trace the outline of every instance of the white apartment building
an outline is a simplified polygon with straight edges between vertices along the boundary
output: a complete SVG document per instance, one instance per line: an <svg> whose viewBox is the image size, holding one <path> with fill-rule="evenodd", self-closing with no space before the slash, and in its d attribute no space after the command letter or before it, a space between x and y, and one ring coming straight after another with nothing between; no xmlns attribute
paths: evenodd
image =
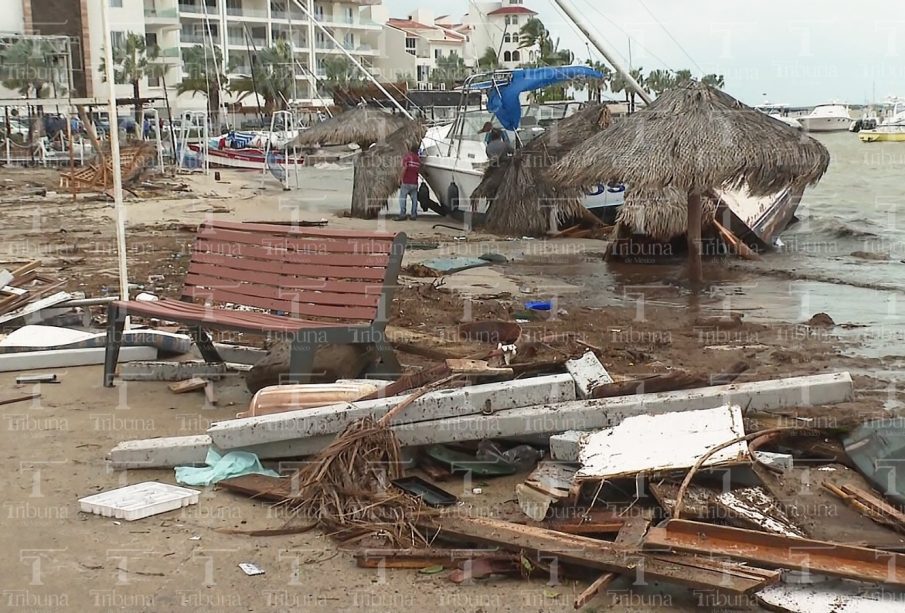
<svg viewBox="0 0 905 613"><path fill-rule="evenodd" d="M114 44L131 32L142 34L148 43L158 46L163 61L171 66L165 75L172 107L180 109L204 108L207 100L201 95L175 95L176 87L184 75L182 53L195 45L216 45L224 56L223 71L229 76L249 75L251 54L282 39L292 41L298 88L287 95L310 100L316 95L316 80L312 75L325 76L324 58L341 54L339 45L369 69L373 69L380 54L383 24L371 21L367 9L381 0L4 0L14 6L0 14L0 31L33 34L59 34L61 21L66 22L78 61L74 62L80 95L105 97L106 88L100 68L104 42L101 3L107 2L110 29ZM141 96L163 98L162 82L145 79L141 84ZM116 85L117 97L132 97L132 88L128 85ZM235 101L225 94L225 101Z"/></svg>
<svg viewBox="0 0 905 613"><path fill-rule="evenodd" d="M385 36L394 37L394 32L401 32L404 36L396 38L402 42L405 54L414 59L414 63L403 64L401 68L410 70L398 73L397 81L407 77L414 80L419 89L430 87L430 76L441 60L454 54L461 58L466 66L474 66L474 59L467 52L467 35L455 30L453 24L443 23L447 16L436 18L429 9L418 9L405 18L388 18L384 30ZM382 71L399 70L400 65L387 62Z"/></svg>
<svg viewBox="0 0 905 613"><path fill-rule="evenodd" d="M473 10L463 17L461 31L468 32L470 52L476 59L482 57L488 48L492 49L497 53L500 64L507 68L513 68L536 60L537 48L520 48L519 30L537 13L524 5L524 0L502 0L495 2L473 2L469 3Z"/></svg>

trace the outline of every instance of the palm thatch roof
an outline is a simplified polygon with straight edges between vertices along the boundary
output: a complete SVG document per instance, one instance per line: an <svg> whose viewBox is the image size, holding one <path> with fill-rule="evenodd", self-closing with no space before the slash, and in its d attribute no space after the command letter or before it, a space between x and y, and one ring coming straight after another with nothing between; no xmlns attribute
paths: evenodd
<svg viewBox="0 0 905 613"><path fill-rule="evenodd" d="M632 189L627 192L625 200L616 219L615 237L623 236L627 233L645 235L657 241L667 242L674 238L686 234L688 225L687 204L687 194L674 186L658 190ZM709 226L715 218L718 204L716 199L708 195L703 198L702 225Z"/></svg>
<svg viewBox="0 0 905 613"><path fill-rule="evenodd" d="M426 132L424 126L417 122L405 120L403 125L381 142L371 147L356 157L354 164L354 174L351 211L353 217L369 219L376 217L381 209L387 203L387 198L400 188L402 171L402 156L414 146L420 144Z"/></svg>
<svg viewBox="0 0 905 613"><path fill-rule="evenodd" d="M363 149L367 149L372 144L382 141L405 124L409 120L403 116L364 107L356 107L317 124L301 132L294 142L294 146L337 145L356 143Z"/></svg>
<svg viewBox="0 0 905 613"><path fill-rule="evenodd" d="M542 236L550 229L552 221L567 217L576 217L581 214L585 192L582 186L564 187L547 179L546 172L551 166L573 148L609 125L610 115L605 105L590 104L568 118L556 123L510 158L487 168L483 179L471 197L491 200L485 224L487 230L498 234L522 236Z"/></svg>
<svg viewBox="0 0 905 613"><path fill-rule="evenodd" d="M711 188L735 189L746 185L752 195L763 196L775 193L794 182L815 183L826 172L830 157L824 146L817 141L707 85L691 81L665 92L646 108L615 124L611 129L601 132L563 158L550 172L554 181L571 186L586 186L609 181L623 181L634 189L674 187L688 193L702 193Z"/></svg>

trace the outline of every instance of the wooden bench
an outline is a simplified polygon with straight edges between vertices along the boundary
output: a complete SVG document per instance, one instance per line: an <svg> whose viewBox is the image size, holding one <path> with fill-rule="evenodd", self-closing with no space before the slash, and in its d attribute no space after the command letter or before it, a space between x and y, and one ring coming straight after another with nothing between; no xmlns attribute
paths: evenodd
<svg viewBox="0 0 905 613"><path fill-rule="evenodd" d="M180 299L162 299L156 302L118 301L109 304L104 377L104 386L112 386L126 318L134 315L186 324L206 362L223 362L207 330L236 331L266 335L291 342L289 382L306 382L310 380L316 347L327 344L363 344L375 347L379 361L376 375L397 376L401 368L384 334L407 239L405 234L334 230L209 220L199 227Z"/></svg>

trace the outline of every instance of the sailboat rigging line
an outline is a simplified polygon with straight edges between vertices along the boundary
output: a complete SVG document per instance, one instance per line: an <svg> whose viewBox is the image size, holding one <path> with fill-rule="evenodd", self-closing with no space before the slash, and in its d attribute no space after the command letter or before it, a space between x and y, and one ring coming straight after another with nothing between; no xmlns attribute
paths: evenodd
<svg viewBox="0 0 905 613"><path fill-rule="evenodd" d="M202 2L202 8L204 17L203 20L206 25L206 30L210 44L212 60L216 61L216 48L214 44L210 20L206 8L206 3ZM215 75L217 86L217 90L221 93L218 97L218 107L216 111L218 123L224 118L219 116L223 106L222 93L223 89L220 78L221 66L216 66ZM205 78L208 90L210 92L209 71L207 63L207 50L203 52L205 65ZM223 114L226 118L227 126L227 131L229 128L229 120L226 113ZM217 125L216 128L219 132L221 126Z"/></svg>
<svg viewBox="0 0 905 613"><path fill-rule="evenodd" d="M320 84L321 80L315 73L311 72L309 68L293 58L294 63L299 67L315 81L315 83ZM314 88L314 94L324 105L324 109L330 118L334 117L327 103L326 105L326 99L323 98L317 88Z"/></svg>
<svg viewBox="0 0 905 613"><path fill-rule="evenodd" d="M255 96L258 113L262 128L264 125L264 114L261 107L259 94L257 88L255 74L255 62L257 58L257 51L248 31L247 25L243 23L243 32L245 36L246 44L246 49L249 59L252 84ZM254 49L254 54L252 54L252 49ZM249 47L249 43L251 44L251 48Z"/></svg>
<svg viewBox="0 0 905 613"><path fill-rule="evenodd" d="M353 56L340 44L329 30L318 20L311 13L299 0L292 0L305 14L311 23L321 30L325 36L334 44L336 48L360 70L365 73L368 78L408 119L414 120L411 114L396 100L390 95L379 81L369 72L365 69L361 63Z"/></svg>
<svg viewBox="0 0 905 613"><path fill-rule="evenodd" d="M679 42L656 15L647 7L643 0L638 0L640 4L651 17L682 52L686 57L697 69L703 75L704 71L701 67Z"/></svg>
<svg viewBox="0 0 905 613"><path fill-rule="evenodd" d="M595 12L608 22L631 41L647 53L654 59L667 69L671 71L675 71L668 63L634 38L615 21L610 18L597 7L592 0L586 0L585 2L591 10ZM588 23L588 27L592 29L600 38L605 38L597 27ZM624 61L628 61L627 57L614 48L615 53ZM560 12L564 12L560 6ZM567 19L571 22L573 20Z"/></svg>

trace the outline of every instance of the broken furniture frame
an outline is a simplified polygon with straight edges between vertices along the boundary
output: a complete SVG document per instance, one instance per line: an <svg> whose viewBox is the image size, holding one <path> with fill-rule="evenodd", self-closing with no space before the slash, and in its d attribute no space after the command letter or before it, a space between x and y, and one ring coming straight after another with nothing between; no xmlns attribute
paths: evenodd
<svg viewBox="0 0 905 613"><path fill-rule="evenodd" d="M331 230L219 221L208 221L199 226L180 300L164 299L156 302L118 301L109 304L104 386L111 388L125 324L128 316L142 316L176 322L187 325L206 363L223 363L207 330L238 331L255 334L282 334L291 342L289 382L304 383L310 381L316 348L325 344L361 344L375 346L381 366L372 375L397 377L401 368L385 335L392 298L407 239L405 234ZM247 310L220 308L216 304L230 303Z"/></svg>

